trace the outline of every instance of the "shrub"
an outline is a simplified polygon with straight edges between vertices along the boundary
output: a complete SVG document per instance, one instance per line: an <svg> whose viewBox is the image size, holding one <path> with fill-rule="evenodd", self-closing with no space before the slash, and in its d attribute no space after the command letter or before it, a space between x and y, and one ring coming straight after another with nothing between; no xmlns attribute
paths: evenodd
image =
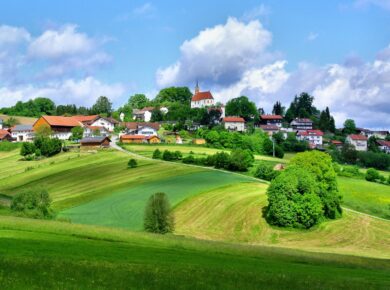
<svg viewBox="0 0 390 290"><path fill-rule="evenodd" d="M365 152L359 152L358 155L358 161L360 165L366 167L370 167L381 170L387 170L390 166L390 157L389 155L385 153Z"/></svg>
<svg viewBox="0 0 390 290"><path fill-rule="evenodd" d="M149 232L162 234L174 232L174 218L173 214L168 198L165 193L156 193L151 196L148 201L145 209L144 220L144 227L145 231Z"/></svg>
<svg viewBox="0 0 390 290"><path fill-rule="evenodd" d="M348 177L362 177L362 173L360 173L359 168L358 166L343 166L338 175Z"/></svg>
<svg viewBox="0 0 390 290"><path fill-rule="evenodd" d="M22 145L20 153L22 156L33 155L37 149L34 143L24 142Z"/></svg>
<svg viewBox="0 0 390 290"><path fill-rule="evenodd" d="M128 162L128 168L136 168L137 166L137 161L134 159L130 159Z"/></svg>
<svg viewBox="0 0 390 290"><path fill-rule="evenodd" d="M181 160L182 158L182 153L179 151L175 151L173 154L174 161L175 160Z"/></svg>
<svg viewBox="0 0 390 290"><path fill-rule="evenodd" d="M211 162L211 157L210 160L210 166L215 166L215 168L228 168L229 164L229 154L225 152L216 152L212 158L214 159Z"/></svg>
<svg viewBox="0 0 390 290"><path fill-rule="evenodd" d="M380 175L380 174L377 170L373 168L369 168L366 172L365 177L366 180L372 182L380 181L384 179L384 177Z"/></svg>
<svg viewBox="0 0 390 290"><path fill-rule="evenodd" d="M21 192L15 195L11 203L11 210L33 218L48 218L52 217L52 212L50 208L51 204L51 200L48 193L45 189L34 188L32 189L28 189Z"/></svg>
<svg viewBox="0 0 390 290"><path fill-rule="evenodd" d="M172 153L168 150L164 150L163 154L162 155L162 159L166 161L170 161L174 159L173 158Z"/></svg>
<svg viewBox="0 0 390 290"><path fill-rule="evenodd" d="M325 217L334 219L340 216L342 212L341 203L341 197L338 191L336 176L336 174L332 165L332 158L326 153L315 151L311 151L309 152L299 153L291 160L290 165L292 166L296 166L314 174L319 188L319 194L323 207Z"/></svg>
<svg viewBox="0 0 390 290"><path fill-rule="evenodd" d="M52 156L61 152L62 148L62 141L57 138L52 138L41 136L37 136L34 141L34 144L36 148L40 149L42 155L48 157Z"/></svg>
<svg viewBox="0 0 390 290"><path fill-rule="evenodd" d="M235 171L245 171L250 167L252 166L254 161L254 157L251 151L250 150L246 150L236 149L231 152L228 160L229 162L227 169Z"/></svg>
<svg viewBox="0 0 390 290"><path fill-rule="evenodd" d="M273 180L273 179L277 177L279 173L280 172L273 169L272 165L268 164L264 162L262 162L258 164L254 171L254 176L261 179L269 181Z"/></svg>
<svg viewBox="0 0 390 290"><path fill-rule="evenodd" d="M193 155L189 155L189 156L183 158L182 161L183 163L190 164L194 164L196 161L195 157Z"/></svg>
<svg viewBox="0 0 390 290"><path fill-rule="evenodd" d="M161 151L159 149L155 149L153 153L152 159L153 158L154 159L161 159L162 155Z"/></svg>
<svg viewBox="0 0 390 290"><path fill-rule="evenodd" d="M267 209L266 216L268 222L274 225L286 227L309 228L320 222L323 216L323 210L321 200L318 194L319 185L313 173L311 173L293 165L284 171L272 181L267 191L269 205Z"/></svg>

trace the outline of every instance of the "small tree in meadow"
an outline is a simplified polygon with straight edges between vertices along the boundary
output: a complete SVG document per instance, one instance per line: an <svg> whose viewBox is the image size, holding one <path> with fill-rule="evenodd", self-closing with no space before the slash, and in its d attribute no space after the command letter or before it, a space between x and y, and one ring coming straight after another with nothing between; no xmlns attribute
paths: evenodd
<svg viewBox="0 0 390 290"><path fill-rule="evenodd" d="M155 149L153 153L152 159L153 158L154 159L161 159L162 155L161 151L159 149Z"/></svg>
<svg viewBox="0 0 390 290"><path fill-rule="evenodd" d="M128 162L128 168L136 168L137 166L138 165L136 160L134 159L130 159Z"/></svg>
<svg viewBox="0 0 390 290"><path fill-rule="evenodd" d="M11 210L30 217L37 218L48 218L52 217L51 202L50 196L46 190L41 188L31 188L20 192L15 195L11 203Z"/></svg>
<svg viewBox="0 0 390 290"><path fill-rule="evenodd" d="M81 126L77 126L73 128L72 127L71 132L72 134L71 139L74 141L82 139L84 133L84 129Z"/></svg>
<svg viewBox="0 0 390 290"><path fill-rule="evenodd" d="M144 216L144 227L145 231L155 233L163 234L170 233L174 231L174 217L167 195L164 193L154 193L149 199L146 206Z"/></svg>

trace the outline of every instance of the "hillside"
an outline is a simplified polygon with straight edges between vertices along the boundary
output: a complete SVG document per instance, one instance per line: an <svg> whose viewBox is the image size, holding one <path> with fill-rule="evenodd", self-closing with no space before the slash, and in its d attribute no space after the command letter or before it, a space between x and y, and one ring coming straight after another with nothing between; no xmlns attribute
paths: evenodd
<svg viewBox="0 0 390 290"><path fill-rule="evenodd" d="M5 121L12 117L16 118L20 124L26 125L30 125L34 124L37 119L37 118L28 117L18 116L9 116L2 114L0 114L0 119L3 119Z"/></svg>

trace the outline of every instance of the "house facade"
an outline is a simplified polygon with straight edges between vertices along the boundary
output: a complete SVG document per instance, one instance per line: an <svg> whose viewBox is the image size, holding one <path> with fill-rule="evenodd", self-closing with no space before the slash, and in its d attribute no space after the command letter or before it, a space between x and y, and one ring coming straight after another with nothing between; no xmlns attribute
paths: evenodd
<svg viewBox="0 0 390 290"><path fill-rule="evenodd" d="M311 120L307 118L295 118L290 124L290 125L293 129L298 131L301 130L312 130L313 128L313 124L312 120Z"/></svg>
<svg viewBox="0 0 390 290"><path fill-rule="evenodd" d="M158 135L158 130L160 129L160 125L159 123L147 122L127 122L122 124L127 128L125 130L127 135L136 135L149 136Z"/></svg>
<svg viewBox="0 0 390 290"><path fill-rule="evenodd" d="M80 142L81 147L109 147L111 141L108 137L104 136L100 136L102 137L91 137L83 138Z"/></svg>
<svg viewBox="0 0 390 290"><path fill-rule="evenodd" d="M264 114L260 116L261 123L264 125L274 125L280 128L282 127L282 125L283 117L280 115L264 115Z"/></svg>
<svg viewBox="0 0 390 290"><path fill-rule="evenodd" d="M41 126L46 126L50 129L52 133L52 137L57 138L61 140L68 140L72 135L71 131L73 128L78 126L83 127L83 124L74 118L73 117L53 116L42 116L34 123L33 128L34 132L38 131Z"/></svg>
<svg viewBox="0 0 390 290"><path fill-rule="evenodd" d="M324 133L322 131L318 130L305 130L303 131L299 131L297 134L297 139L301 141L307 141L309 144L311 148L313 148L318 147L323 145L323 137Z"/></svg>
<svg viewBox="0 0 390 290"><path fill-rule="evenodd" d="M350 134L352 135L348 135L346 139L346 142L353 145L357 151L367 151L367 142L368 138L366 136L359 134Z"/></svg>
<svg viewBox="0 0 390 290"><path fill-rule="evenodd" d="M83 137L103 136L109 136L110 134L110 133L105 127L97 126L92 126L86 125L85 127L84 125L84 130Z"/></svg>
<svg viewBox="0 0 390 290"><path fill-rule="evenodd" d="M380 140L378 140L377 143L380 150L388 154L390 154L390 141Z"/></svg>
<svg viewBox="0 0 390 290"><path fill-rule="evenodd" d="M154 135L153 136L137 135L123 135L121 136L120 137L120 142L125 143L149 143L153 144L160 143L161 141L161 140L158 136Z"/></svg>
<svg viewBox="0 0 390 290"><path fill-rule="evenodd" d="M0 117L0 130L3 129L3 121Z"/></svg>
<svg viewBox="0 0 390 290"><path fill-rule="evenodd" d="M243 118L239 117L229 116L231 117L227 117L223 118L224 128L227 130L233 131L244 132L245 130L245 121Z"/></svg>
<svg viewBox="0 0 390 290"><path fill-rule="evenodd" d="M260 128L266 133L270 136L271 136L275 133L279 132L279 128L280 129L277 125L260 125Z"/></svg>
<svg viewBox="0 0 390 290"><path fill-rule="evenodd" d="M199 88L198 83L195 88L195 93L192 98L191 101L191 108L201 108L213 106L215 105L214 99L210 91L201 92Z"/></svg>
<svg viewBox="0 0 390 290"><path fill-rule="evenodd" d="M32 142L34 138L35 134L34 133L33 126L31 125L17 125L12 128L11 129L11 135L13 139L17 142Z"/></svg>

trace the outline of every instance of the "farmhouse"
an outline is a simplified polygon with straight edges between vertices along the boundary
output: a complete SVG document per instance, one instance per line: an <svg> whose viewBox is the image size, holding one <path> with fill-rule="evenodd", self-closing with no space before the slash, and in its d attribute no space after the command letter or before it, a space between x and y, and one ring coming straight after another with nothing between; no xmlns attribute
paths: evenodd
<svg viewBox="0 0 390 290"><path fill-rule="evenodd" d="M390 141L380 140L378 140L377 143L380 150L386 153L390 154Z"/></svg>
<svg viewBox="0 0 390 290"><path fill-rule="evenodd" d="M245 121L243 118L239 117L229 116L231 117L227 117L223 118L223 121L225 129L233 131L244 132L245 130Z"/></svg>
<svg viewBox="0 0 390 290"><path fill-rule="evenodd" d="M100 137L91 137L83 138L80 142L81 147L109 147L111 141L108 137L104 136Z"/></svg>
<svg viewBox="0 0 390 290"><path fill-rule="evenodd" d="M17 125L12 128L11 129L11 135L14 140L18 142L20 142L33 141L34 137L33 125Z"/></svg>
<svg viewBox="0 0 390 290"><path fill-rule="evenodd" d="M161 141L159 137L155 135L151 136L139 135L124 135L120 136L120 142L125 143L154 143L152 144L160 143Z"/></svg>
<svg viewBox="0 0 390 290"><path fill-rule="evenodd" d="M342 142L338 140L332 140L331 139L330 144L334 145L337 149L341 149L343 145L343 142Z"/></svg>
<svg viewBox="0 0 390 290"><path fill-rule="evenodd" d="M160 129L160 125L159 123L145 122L127 122L122 124L126 127L126 134L135 135L139 135L148 136L157 135L158 130Z"/></svg>
<svg viewBox="0 0 390 290"><path fill-rule="evenodd" d="M306 141L309 143L310 147L314 148L318 146L322 146L323 142L323 137L324 133L322 131L318 130L307 130L303 131L299 131L297 134L297 139L302 141Z"/></svg>
<svg viewBox="0 0 390 290"><path fill-rule="evenodd" d="M153 110L157 109L154 107L145 107L142 109L133 109L133 112L134 120L146 122L150 122ZM164 114L168 113L169 109L165 107L161 107L159 110Z"/></svg>
<svg viewBox="0 0 390 290"><path fill-rule="evenodd" d="M279 127L279 128L282 127L282 123L283 117L280 115L262 115L260 116L261 122L262 124L267 125L273 125Z"/></svg>
<svg viewBox="0 0 390 290"><path fill-rule="evenodd" d="M61 140L67 140L71 137L72 133L71 132L72 128L79 126L83 126L83 124L72 117L54 116L41 116L34 124L32 129L36 132L42 126L48 126L52 132L52 136L57 138Z"/></svg>
<svg viewBox="0 0 390 290"><path fill-rule="evenodd" d="M5 141L12 141L13 139L10 133L6 130L0 129L0 142Z"/></svg>
<svg viewBox="0 0 390 290"><path fill-rule="evenodd" d="M201 92L199 88L198 83L195 88L195 93L192 98L191 101L191 108L202 108L212 106L214 105L214 99L210 91Z"/></svg>
<svg viewBox="0 0 390 290"><path fill-rule="evenodd" d="M3 129L3 121L0 117L0 130Z"/></svg>
<svg viewBox="0 0 390 290"><path fill-rule="evenodd" d="M115 125L119 122L112 118L106 117L102 117L98 115L94 115L84 116L80 115L78 116L73 116L73 118L80 122L85 126L102 127L106 130L110 132L114 131Z"/></svg>
<svg viewBox="0 0 390 290"><path fill-rule="evenodd" d="M313 129L313 124L312 120L311 120L307 118L296 118L290 123L291 127L295 130L309 130Z"/></svg>
<svg viewBox="0 0 390 290"><path fill-rule="evenodd" d="M278 132L280 128L276 125L260 125L260 128L266 133L270 136L274 135L273 134Z"/></svg>
<svg viewBox="0 0 390 290"><path fill-rule="evenodd" d="M109 136L110 132L104 127L100 126L92 126L86 125L84 128L84 137L101 136Z"/></svg>
<svg viewBox="0 0 390 290"><path fill-rule="evenodd" d="M366 136L358 134L352 134L347 136L346 141L348 143L354 145L355 149L358 151L367 151L367 142L368 138Z"/></svg>

